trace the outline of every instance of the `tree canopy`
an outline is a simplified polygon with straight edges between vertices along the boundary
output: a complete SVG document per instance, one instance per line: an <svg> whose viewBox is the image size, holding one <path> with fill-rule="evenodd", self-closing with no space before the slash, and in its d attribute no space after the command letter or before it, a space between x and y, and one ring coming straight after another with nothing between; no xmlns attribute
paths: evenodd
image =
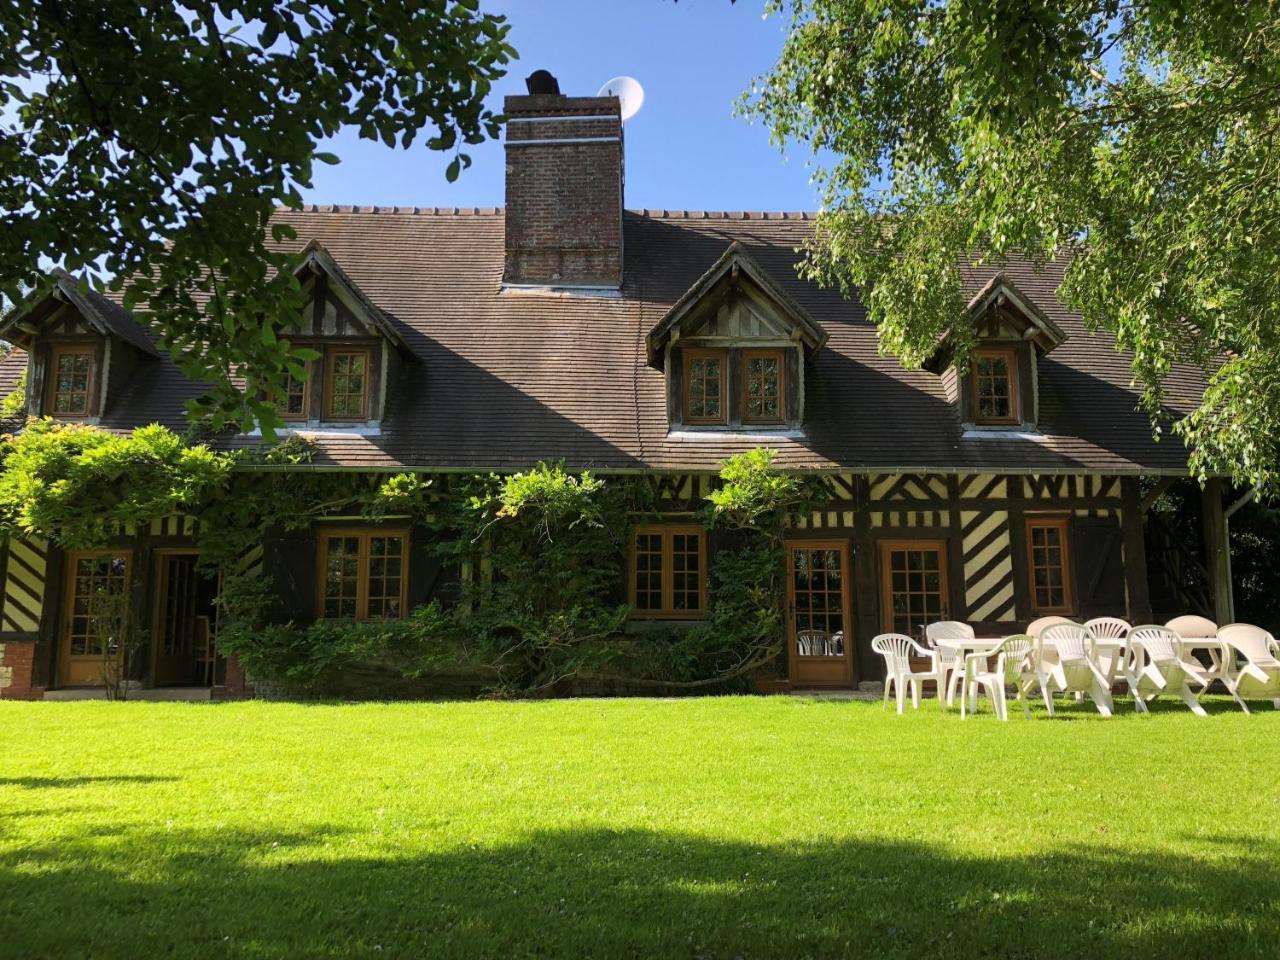
<svg viewBox="0 0 1280 960"><path fill-rule="evenodd" d="M299 207L315 161L335 164L339 158L317 150L320 141L348 127L367 139L408 147L420 139L432 150L453 151L450 180L470 163L463 147L499 135L499 119L484 102L512 55L504 17L480 13L477 0L196 0L141 5L120 0L56 3L16 0L0 10L0 155L0 292L15 304L49 289L48 268L65 268L90 283L112 285L147 319L187 374L212 386L191 412L217 426L275 420L274 404L259 394L279 392L287 369L299 377L308 354L277 334L302 307L301 290L283 250L289 231L268 222L278 205ZM238 391L231 375L245 376L253 389Z"/></svg>
<svg viewBox="0 0 1280 960"><path fill-rule="evenodd" d="M814 279L861 291L886 350L917 366L948 331L964 364L975 340L961 294L963 270L977 262L998 263L1013 255L1068 262L1059 297L1095 330L1108 331L1132 357L1145 408L1159 421L1163 383L1173 364L1188 362L1205 370L1207 386L1200 407L1173 426L1191 444L1193 469L1226 473L1273 493L1280 482L1280 81L1280 11L1275 0L774 0L772 8L793 18L780 61L744 97L744 110L768 123L776 141L811 146L824 205L804 269Z"/></svg>

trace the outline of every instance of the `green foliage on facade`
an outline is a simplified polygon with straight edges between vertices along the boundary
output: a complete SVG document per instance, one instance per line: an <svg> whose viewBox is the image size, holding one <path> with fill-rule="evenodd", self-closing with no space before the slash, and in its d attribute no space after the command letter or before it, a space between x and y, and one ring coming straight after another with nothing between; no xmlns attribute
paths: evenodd
<svg viewBox="0 0 1280 960"><path fill-rule="evenodd" d="M189 445L175 433L155 424L122 436L96 428L42 419L30 421L21 433L0 441L0 528L13 534L46 536L66 548L91 548L103 545L109 537L119 536L125 528L177 513L195 513L225 489L234 459L200 444Z"/></svg>
<svg viewBox="0 0 1280 960"><path fill-rule="evenodd" d="M375 666L391 680L468 677L494 694L548 695L586 682L675 690L743 684L779 660L784 644L782 531L788 515L810 504L815 494L810 482L776 472L771 451L753 451L725 462L721 486L701 514L702 523L727 535L712 557L710 601L706 617L695 624L631 631L621 591L632 524L655 515L647 483L642 479L603 479L544 464L518 474L451 478L451 490L418 516L442 561L467 572L455 604L433 602L394 624L269 624L270 590L259 578L229 578L223 593L224 625L219 643L252 673L300 692L332 692L350 672ZM397 478L382 485L400 490L411 481Z"/></svg>
<svg viewBox="0 0 1280 960"><path fill-rule="evenodd" d="M67 549L96 548L146 529L152 521L176 514L196 515L202 564L223 572L218 642L224 653L237 655L249 673L297 692L331 691L341 676L364 668L399 681L425 681L435 677L467 677L501 695L549 695L581 682L651 685L674 689L743 683L778 659L784 646L782 532L790 515L813 505L814 482L776 471L771 450L752 451L725 461L719 485L698 517L713 534L708 610L698 623L633 630L623 592L632 525L658 516L647 478L602 478L545 464L515 474L452 476L447 495L417 474L335 474L304 469L311 457L306 442L296 439L257 453L219 453L154 424L122 436L90 426L32 420L21 434L0 441L0 529L11 535L44 537ZM402 620L378 623L277 622L278 587L272 577L234 574L236 558L278 533L309 528L319 519L337 515L411 522L445 567L465 572L456 596L417 607Z"/></svg>
<svg viewBox="0 0 1280 960"><path fill-rule="evenodd" d="M26 394L27 386L27 369L25 365L15 382L13 390L0 401L0 418L8 420L26 416L28 411Z"/></svg>

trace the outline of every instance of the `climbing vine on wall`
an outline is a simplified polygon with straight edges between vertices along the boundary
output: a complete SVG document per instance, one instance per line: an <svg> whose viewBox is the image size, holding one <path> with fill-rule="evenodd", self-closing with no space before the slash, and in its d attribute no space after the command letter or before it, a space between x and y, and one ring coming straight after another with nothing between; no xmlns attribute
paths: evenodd
<svg viewBox="0 0 1280 960"><path fill-rule="evenodd" d="M301 693L334 690L336 678L369 669L403 683L467 674L498 695L550 695L594 681L676 690L742 684L779 661L783 647L783 532L791 515L809 509L824 496L820 485L774 469L774 453L761 449L728 459L699 519L712 533L709 607L698 624L632 631L623 594L632 523L657 518L652 489L644 478L602 478L546 464L514 474L453 476L446 491L417 474L338 473L315 470L311 445L299 436L254 451L221 452L155 425L118 435L90 426L31 420L19 435L0 438L0 533L42 536L67 549L95 548L173 514L195 515L202 564L222 572L220 646L255 675ZM409 519L444 565L467 573L450 603L434 601L389 624L279 623L271 620L276 588L270 577L235 575L236 559L277 532L309 528L316 520L333 515Z"/></svg>

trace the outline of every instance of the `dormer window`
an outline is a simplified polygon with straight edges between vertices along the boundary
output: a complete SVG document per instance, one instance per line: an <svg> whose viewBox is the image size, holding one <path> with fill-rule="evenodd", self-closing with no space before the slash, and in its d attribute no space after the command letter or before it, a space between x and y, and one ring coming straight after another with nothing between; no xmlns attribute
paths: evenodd
<svg viewBox="0 0 1280 960"><path fill-rule="evenodd" d="M1063 330L1005 276L997 272L969 302L968 313L973 324L976 344L970 355L967 369L961 372L949 334L944 336L924 366L940 376L947 398L955 406L961 425L977 438L1037 430L1039 418L1039 366L1041 359L1067 339Z"/></svg>
<svg viewBox="0 0 1280 960"><path fill-rule="evenodd" d="M44 408L50 416L62 418L81 418L90 416L93 380L94 351L91 345L71 345L62 344L52 346L50 351L48 397Z"/></svg>
<svg viewBox="0 0 1280 960"><path fill-rule="evenodd" d="M386 398L411 355L391 318L375 305L345 273L320 243L313 241L306 246L296 274L307 298L299 320L280 331L294 347L312 351L313 359L301 364L303 376L286 373L275 398L280 418L294 430L350 430L364 433L380 431Z"/></svg>
<svg viewBox="0 0 1280 960"><path fill-rule="evenodd" d="M975 352L973 359L973 407L975 423L981 425L1004 425L1020 423L1018 396L1018 369L1017 354L1014 348L983 348Z"/></svg>
<svg viewBox="0 0 1280 960"><path fill-rule="evenodd" d="M743 349L742 354L743 371L742 378L744 389L743 422L757 424L780 424L784 418L784 386L783 381L785 364L783 351L776 349L763 350L755 349Z"/></svg>
<svg viewBox="0 0 1280 960"><path fill-rule="evenodd" d="M727 414L725 365L727 352L720 350L702 350L691 348L684 351L685 408L684 417L687 423L708 425L725 423Z"/></svg>
<svg viewBox="0 0 1280 960"><path fill-rule="evenodd" d="M733 243L710 269L677 301L646 337L648 362L665 373L668 422L672 431L759 431L763 429L799 429L804 420L804 378L808 359L825 344L827 332L763 270L740 243Z"/></svg>
<svg viewBox="0 0 1280 960"><path fill-rule="evenodd" d="M331 347L327 350L326 371L326 392L325 419L357 421L368 419L368 406L370 355L368 348Z"/></svg>

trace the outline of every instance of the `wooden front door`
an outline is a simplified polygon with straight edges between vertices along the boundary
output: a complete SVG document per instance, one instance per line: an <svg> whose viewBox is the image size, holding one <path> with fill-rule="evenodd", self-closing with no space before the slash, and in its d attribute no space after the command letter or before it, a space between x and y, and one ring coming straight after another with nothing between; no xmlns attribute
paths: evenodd
<svg viewBox="0 0 1280 960"><path fill-rule="evenodd" d="M117 632L121 624L123 604L127 603L130 569L130 557L127 551L68 552L59 658L59 684L64 685L85 685L102 684L110 672L115 669L119 652Z"/></svg>
<svg viewBox="0 0 1280 960"><path fill-rule="evenodd" d="M205 639L198 628L199 619L205 611L202 607L202 579L196 569L198 557L195 552L161 552L157 558L157 568L153 641L153 682L156 687L194 683L197 678L197 660L203 652L200 647Z"/></svg>
<svg viewBox="0 0 1280 960"><path fill-rule="evenodd" d="M949 619L945 541L907 540L882 542L881 547L881 590L882 630L904 634L919 642L923 640L923 628L930 623Z"/></svg>
<svg viewBox="0 0 1280 960"><path fill-rule="evenodd" d="M788 628L790 680L795 687L851 687L853 682L849 562L847 544L837 541L799 541L788 543Z"/></svg>

